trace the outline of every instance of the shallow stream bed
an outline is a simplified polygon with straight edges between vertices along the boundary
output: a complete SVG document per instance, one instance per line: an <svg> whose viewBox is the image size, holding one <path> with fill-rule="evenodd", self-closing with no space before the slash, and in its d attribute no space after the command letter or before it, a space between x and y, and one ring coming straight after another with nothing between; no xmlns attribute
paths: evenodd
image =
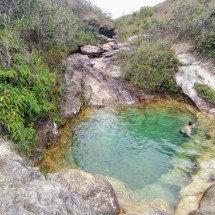
<svg viewBox="0 0 215 215"><path fill-rule="evenodd" d="M87 172L104 175L113 184L123 184L125 190L120 192L128 192L130 196L120 200L124 205L124 207L141 207L150 202L156 201L163 205L168 205L171 209L175 209L180 199L180 190L192 181L192 176L200 169L197 160L201 155L204 148L202 144L206 140L205 131L206 126L202 126L197 119L198 112L194 109L190 109L183 105L173 102L147 102L145 103L130 105L120 105L116 107L101 109L84 109L82 113L61 130L62 135L59 141L49 149L46 156L40 163L40 167L49 171L56 172L66 168L79 168ZM183 138L179 133L179 129L190 121L196 122L197 125L192 138Z"/></svg>

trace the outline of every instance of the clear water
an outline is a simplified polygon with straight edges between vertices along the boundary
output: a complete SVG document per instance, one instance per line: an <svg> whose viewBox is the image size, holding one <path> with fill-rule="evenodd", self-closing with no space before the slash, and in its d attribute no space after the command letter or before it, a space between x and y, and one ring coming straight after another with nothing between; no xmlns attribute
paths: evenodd
<svg viewBox="0 0 215 215"><path fill-rule="evenodd" d="M80 168L88 172L114 177L125 183L131 190L140 190L149 187L149 191L154 185L157 189L162 177L169 173L176 165L176 170L173 174L177 173L181 171L180 175L184 180L190 177L196 166L195 161L196 153L186 153L181 146L188 140L181 137L179 133L179 129L190 121L196 121L195 117L192 113L183 110L174 106L167 107L154 105L153 104L142 106L135 105L131 106L122 106L116 110L104 109L90 111L86 120L77 123L74 130L72 142L71 155L70 159ZM167 187L169 198L178 198L179 186L175 186L170 181ZM160 195L166 195L166 189L164 193L157 192L148 194L148 198L156 198ZM183 170L179 167L183 162Z"/></svg>
<svg viewBox="0 0 215 215"><path fill-rule="evenodd" d="M192 139L185 139L180 136L179 129L190 121L196 121L196 117L181 105L169 102L157 102L151 103L128 105L123 105L116 108L100 109L89 109L83 110L81 114L65 127L61 131L62 136L58 142L49 149L45 157L39 165L43 169L47 169L53 172L59 171L65 168L79 168L88 172L112 177L126 184L133 200L129 199L127 203L132 207L138 207L158 199L167 203L174 209L177 205L180 198L179 190L191 182L191 177L199 169L196 160L203 149L200 142L205 142L205 134L201 129L201 123L197 123L197 128L194 133Z"/></svg>

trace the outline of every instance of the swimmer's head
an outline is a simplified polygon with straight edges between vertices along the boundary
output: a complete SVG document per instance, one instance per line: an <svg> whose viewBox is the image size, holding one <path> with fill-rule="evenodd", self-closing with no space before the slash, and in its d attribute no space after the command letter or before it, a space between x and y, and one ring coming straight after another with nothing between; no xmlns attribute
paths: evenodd
<svg viewBox="0 0 215 215"><path fill-rule="evenodd" d="M191 122L187 123L189 124L189 127L194 128L195 128L195 123Z"/></svg>

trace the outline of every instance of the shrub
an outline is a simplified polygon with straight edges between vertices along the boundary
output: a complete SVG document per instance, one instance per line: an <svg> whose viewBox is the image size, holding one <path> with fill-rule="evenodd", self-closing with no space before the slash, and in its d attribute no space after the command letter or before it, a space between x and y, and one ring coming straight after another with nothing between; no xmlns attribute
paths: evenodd
<svg viewBox="0 0 215 215"><path fill-rule="evenodd" d="M32 153L33 146L30 144L37 139L35 124L38 118L45 118L50 117L52 113L56 111L57 108L52 95L52 88L56 81L55 74L50 73L42 58L38 56L37 51L32 51L31 53L27 53L25 46L21 41L18 36L9 30L7 29L0 32L0 44L7 44L7 51L8 59L10 59L10 65L2 63L0 67L0 124L5 136L10 136L14 141L19 142L20 148L27 154ZM5 62L5 58L0 57L1 62ZM5 51L1 49L1 53L5 53Z"/></svg>
<svg viewBox="0 0 215 215"><path fill-rule="evenodd" d="M125 70L125 78L131 82L131 83L147 92L165 92L167 91L171 93L177 93L179 89L176 85L172 75L177 71L178 67L178 61L173 50L172 51L169 42L153 41L143 41L141 45L137 48L137 52L133 54L129 57L129 61L126 69Z"/></svg>
<svg viewBox="0 0 215 215"><path fill-rule="evenodd" d="M208 86L207 85L199 84L195 84L195 88L201 98L208 102L210 105L215 106L215 90L214 90Z"/></svg>
<svg viewBox="0 0 215 215"><path fill-rule="evenodd" d="M66 0L59 1L55 0L22 0L18 1L2 0L0 6L0 130L1 134L11 139L18 144L20 150L27 155L33 152L34 148L33 142L37 140L36 128L39 122L51 119L56 122L60 122L60 113L59 108L61 89L59 80L62 72L66 69L62 61L70 52L76 50L79 45L98 42L98 30L91 26L84 24L68 5Z"/></svg>

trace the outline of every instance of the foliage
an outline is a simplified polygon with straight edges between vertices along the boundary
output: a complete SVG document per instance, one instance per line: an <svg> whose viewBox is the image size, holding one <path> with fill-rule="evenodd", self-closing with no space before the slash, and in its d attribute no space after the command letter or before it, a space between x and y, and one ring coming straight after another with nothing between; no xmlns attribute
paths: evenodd
<svg viewBox="0 0 215 215"><path fill-rule="evenodd" d="M18 1L6 0L1 0L0 9L0 130L1 134L11 139L18 144L20 150L27 155L33 152L34 148L33 144L38 138L36 128L39 122L51 119L56 122L61 122L60 117L59 104L61 92L60 82L59 80L61 75L65 70L65 66L63 60L70 52L76 50L78 46L90 43L94 43L99 42L98 29L83 23L82 21L73 11L66 0L59 1L57 0L22 0Z"/></svg>
<svg viewBox="0 0 215 215"><path fill-rule="evenodd" d="M215 106L215 90L214 90L208 86L207 85L199 84L195 84L195 88L201 98L208 102L210 105Z"/></svg>
<svg viewBox="0 0 215 215"><path fill-rule="evenodd" d="M30 52L28 57L26 57L26 51L18 36L13 34L14 33L6 29L0 32L0 43L7 43L8 54L10 57L11 64L9 68L0 67L0 125L5 135L9 135L13 140L19 142L22 150L27 154L31 152L32 148L30 144L37 139L35 124L38 118L42 119L50 116L57 108L53 100L52 91L52 87L56 82L56 78L54 74L50 73L42 58L34 51Z"/></svg>
<svg viewBox="0 0 215 215"><path fill-rule="evenodd" d="M134 13L131 15L127 15L120 18L115 21L116 24L118 28L118 35L120 40L124 41L129 37L135 34L137 34L141 33L150 27L154 20L152 18L154 14L154 9L151 7L142 7L139 11Z"/></svg>
<svg viewBox="0 0 215 215"><path fill-rule="evenodd" d="M138 47L136 53L132 54L129 58L129 62L125 71L125 78L131 82L131 83L147 92L164 92L168 91L170 93L177 93L178 89L175 84L175 82L173 78L173 74L177 71L178 67L178 61L173 50L171 50L170 42L156 41L158 42L152 41L143 41Z"/></svg>
<svg viewBox="0 0 215 215"><path fill-rule="evenodd" d="M190 40L194 45L196 50L201 54L207 57L215 57L215 16L215 0L190 0L186 1L182 0L172 1L173 0L168 0L154 8L154 13L147 12L146 14L150 14L150 16L145 16L141 11L141 10L131 15L123 16L116 20L116 24L119 29L119 38L122 40L126 40L130 36L134 34L139 35L144 38L145 36L150 37L154 37L155 40L165 38L167 37L173 41L184 40Z"/></svg>

